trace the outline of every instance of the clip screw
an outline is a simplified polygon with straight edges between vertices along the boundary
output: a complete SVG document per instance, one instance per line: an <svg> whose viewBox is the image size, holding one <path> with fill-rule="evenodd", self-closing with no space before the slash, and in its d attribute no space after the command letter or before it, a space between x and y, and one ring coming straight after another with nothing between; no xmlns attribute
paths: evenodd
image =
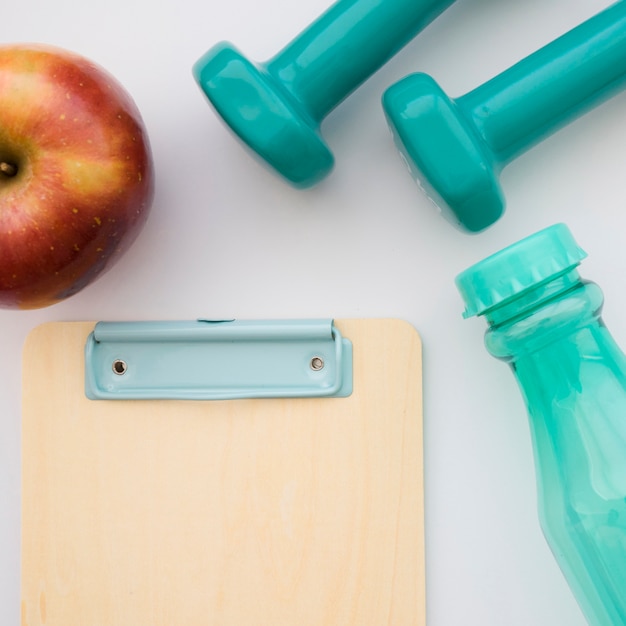
<svg viewBox="0 0 626 626"><path fill-rule="evenodd" d="M116 359L112 364L112 368L113 372L117 375L123 375L125 374L127 370L127 366L126 362L120 359Z"/></svg>
<svg viewBox="0 0 626 626"><path fill-rule="evenodd" d="M318 371L324 368L324 361L321 357L317 356L311 359L310 366L312 370L317 371Z"/></svg>

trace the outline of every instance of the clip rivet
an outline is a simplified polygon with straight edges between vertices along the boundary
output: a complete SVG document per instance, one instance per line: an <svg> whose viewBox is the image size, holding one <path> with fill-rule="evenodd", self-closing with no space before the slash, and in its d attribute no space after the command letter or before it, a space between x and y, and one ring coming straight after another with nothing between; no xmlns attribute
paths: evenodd
<svg viewBox="0 0 626 626"><path fill-rule="evenodd" d="M120 359L116 359L113 363L112 365L112 369L114 373L121 376L121 375L125 374L127 370L127 366L126 362Z"/></svg>
<svg viewBox="0 0 626 626"><path fill-rule="evenodd" d="M324 361L321 357L317 356L312 358L310 365L311 369L315 371L319 371L324 368Z"/></svg>

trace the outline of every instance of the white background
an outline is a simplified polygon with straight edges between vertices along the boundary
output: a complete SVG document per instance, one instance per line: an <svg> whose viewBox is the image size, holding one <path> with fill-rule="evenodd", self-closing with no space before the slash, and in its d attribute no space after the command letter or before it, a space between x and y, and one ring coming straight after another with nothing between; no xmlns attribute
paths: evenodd
<svg viewBox="0 0 626 626"><path fill-rule="evenodd" d="M0 10L0 43L40 41L74 50L104 66L123 83L140 107L151 140L157 174L156 198L149 221L133 247L113 269L75 297L46 309L28 312L0 311L0 624L19 624L20 458L20 368L22 343L32 327L49 320L335 317L399 317L412 323L422 336L424 355L427 604L428 626L584 626L584 620L543 539L537 521L533 462L525 409L509 368L489 356L483 346L484 321L461 319L463 306L452 281L456 274L481 258L554 222L565 221L589 256L582 267L583 275L600 283L606 295L605 321L618 341L626 347L626 292L623 287L626 258L626 97L619 95L534 148L505 169L501 179L509 203L504 217L486 232L472 236L457 231L440 217L412 181L396 152L380 107L381 93L393 82L416 70L430 72L452 97L464 93L611 4L604 0L459 0L326 118L322 131L337 160L332 176L308 191L296 191L248 156L205 101L191 75L191 66L208 47L225 38L235 43L250 59L267 60L329 6L327 0L161 0L155 3L144 0L6 0Z"/></svg>

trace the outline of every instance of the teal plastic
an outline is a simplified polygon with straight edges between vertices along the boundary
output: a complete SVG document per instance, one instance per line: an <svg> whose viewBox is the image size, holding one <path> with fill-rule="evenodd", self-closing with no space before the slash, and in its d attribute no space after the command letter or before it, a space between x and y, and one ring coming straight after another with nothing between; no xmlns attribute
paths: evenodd
<svg viewBox="0 0 626 626"><path fill-rule="evenodd" d="M352 343L344 338L331 320L229 321L197 321L146 322L99 322L88 338L85 349L85 393L91 400L135 400L158 399L212 400L248 398L343 397L352 394Z"/></svg>
<svg viewBox="0 0 626 626"><path fill-rule="evenodd" d="M230 43L222 42L211 48L193 65L193 76L209 101L243 143L266 164L296 187L310 187L328 175L334 164L334 158L320 133L320 125L325 116L376 71L451 4L455 0L339 0L274 57L264 63L256 64L248 60Z"/></svg>
<svg viewBox="0 0 626 626"><path fill-rule="evenodd" d="M511 365L528 409L534 451L540 520L546 538L590 626L626 626L626 358L601 319L603 296L598 285L581 279L577 267L585 254L577 245L566 226L559 223L513 245L461 273L455 281L466 303L466 315L483 315L489 326L485 339L488 352Z"/></svg>
<svg viewBox="0 0 626 626"><path fill-rule="evenodd" d="M422 73L412 74L390 87L383 95L383 105L396 145L407 162L411 173L447 219L463 231L479 232L496 222L504 212L505 200L499 178L504 167L517 157L550 135L621 90L626 82L626 2L621 0L471 92L455 100L449 98L431 76Z"/></svg>

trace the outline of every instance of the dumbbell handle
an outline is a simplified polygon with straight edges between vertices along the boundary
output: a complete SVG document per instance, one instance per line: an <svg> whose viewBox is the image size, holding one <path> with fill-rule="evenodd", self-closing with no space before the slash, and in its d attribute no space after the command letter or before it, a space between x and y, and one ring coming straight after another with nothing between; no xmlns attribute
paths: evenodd
<svg viewBox="0 0 626 626"><path fill-rule="evenodd" d="M456 100L457 104L472 120L499 162L504 165L572 120L611 96L624 85L626 77L626 1L621 0L469 93Z"/></svg>
<svg viewBox="0 0 626 626"><path fill-rule="evenodd" d="M339 0L276 55L264 64L266 71L280 83L298 101L303 104L313 120L319 123L335 107L451 4L456 0Z"/></svg>

